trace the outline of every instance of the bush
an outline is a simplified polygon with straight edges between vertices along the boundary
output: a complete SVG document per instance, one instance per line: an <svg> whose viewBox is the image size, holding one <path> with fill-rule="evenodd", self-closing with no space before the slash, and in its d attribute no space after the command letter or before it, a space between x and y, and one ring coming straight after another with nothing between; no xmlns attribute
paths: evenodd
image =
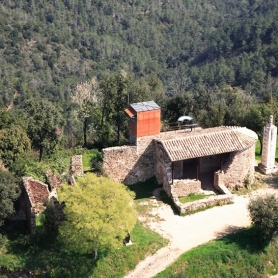
<svg viewBox="0 0 278 278"><path fill-rule="evenodd" d="M100 152L96 152L94 156L92 157L91 162L92 171L97 174L100 175L104 174L103 173L103 169L102 164L103 166L102 154Z"/></svg>
<svg viewBox="0 0 278 278"><path fill-rule="evenodd" d="M273 239L277 235L278 227L278 198L274 195L264 195L266 196L257 197L256 199L252 199L249 203L248 207L253 227L258 235L260 241L267 243Z"/></svg>

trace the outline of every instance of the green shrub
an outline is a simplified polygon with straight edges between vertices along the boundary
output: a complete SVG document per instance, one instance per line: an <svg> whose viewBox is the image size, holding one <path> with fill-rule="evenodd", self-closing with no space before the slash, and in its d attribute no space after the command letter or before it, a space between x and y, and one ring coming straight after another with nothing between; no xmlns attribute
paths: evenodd
<svg viewBox="0 0 278 278"><path fill-rule="evenodd" d="M100 175L103 174L103 166L102 153L100 152L95 152L95 154L91 159L91 165L93 172L94 172Z"/></svg>
<svg viewBox="0 0 278 278"><path fill-rule="evenodd" d="M248 207L252 223L253 226L258 236L258 239L262 242L268 243L270 241L277 235L278 227L278 198L274 195L264 195L266 196L261 196L251 200L249 203Z"/></svg>

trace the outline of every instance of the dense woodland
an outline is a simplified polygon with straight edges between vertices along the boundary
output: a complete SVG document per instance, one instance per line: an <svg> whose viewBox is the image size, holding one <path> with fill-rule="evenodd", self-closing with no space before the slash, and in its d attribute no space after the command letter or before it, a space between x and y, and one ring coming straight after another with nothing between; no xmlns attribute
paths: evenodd
<svg viewBox="0 0 278 278"><path fill-rule="evenodd" d="M128 103L151 100L155 100L162 108L163 127L176 122L180 115L191 115L201 126L234 125L248 126L260 135L262 126L266 123L270 114L277 115L278 83L278 3L274 0L224 1L220 0L138 1L100 1L78 0L51 1L41 0L17 1L3 0L0 7L0 58L1 66L0 71L1 143L1 156L5 166L9 167L28 150L38 151L38 160L42 160L44 154L53 153L56 147L65 148L80 146L86 147L94 145L99 148L128 143L127 120L123 112Z"/></svg>
<svg viewBox="0 0 278 278"><path fill-rule="evenodd" d="M278 118L278 2L274 0L131 0L127 1L93 0L4 0L0 2L0 163L0 228L4 218L14 210L14 202L20 194L20 179L24 174L44 181L46 171L50 169L54 172L64 173L69 163L69 158L72 154L89 152L93 159L89 164L94 171L101 172L101 151L103 147L128 144L127 118L123 112L129 103L152 100L162 107L162 129L167 130L181 115L191 115L203 128L224 125L245 126L255 131L262 141L262 127L267 123L270 114Z"/></svg>

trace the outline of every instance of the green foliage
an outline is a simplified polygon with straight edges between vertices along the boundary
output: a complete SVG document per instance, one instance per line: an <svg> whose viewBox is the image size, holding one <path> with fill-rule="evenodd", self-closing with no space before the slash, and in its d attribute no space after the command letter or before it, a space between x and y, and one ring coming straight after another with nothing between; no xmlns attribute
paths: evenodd
<svg viewBox="0 0 278 278"><path fill-rule="evenodd" d="M274 195L267 195L261 197L261 196L251 200L248 206L249 211L252 223L253 226L257 234L257 239L263 243L267 244L277 235L278 229L278 198Z"/></svg>
<svg viewBox="0 0 278 278"><path fill-rule="evenodd" d="M44 217L42 218L42 222L46 236L49 240L53 241L58 235L59 226L60 226L62 220L63 220L61 215L58 213L63 213L58 211L58 201L56 202L55 203L53 199L49 200L46 200L45 204L46 208L42 213Z"/></svg>
<svg viewBox="0 0 278 278"><path fill-rule="evenodd" d="M123 69L136 78L128 89L131 102L153 99L158 102L164 97L165 87L168 96L190 92L197 97L201 87L210 92L212 88L227 85L245 90L247 94L264 101L278 98L278 88L275 80L277 76L277 12L278 6L275 0L242 1L235 3L231 1L209 0L205 4L201 1L176 1L169 4L142 0L135 3L128 1L117 3L105 0L101 2L72 1L72 0L56 2L43 0L38 2L5 1L1 12L0 29L1 73L0 88L1 94L0 107L11 107L19 105L31 97L39 98L43 97L66 108L75 89L75 85L90 79L94 76L101 77L108 68L112 74ZM117 112L113 117L117 128L121 128ZM212 106L212 112L217 114L217 107Z"/></svg>
<svg viewBox="0 0 278 278"><path fill-rule="evenodd" d="M20 194L20 190L18 184L18 182L12 173L0 171L0 227L3 223L4 218L13 213L14 211L14 201L18 198Z"/></svg>
<svg viewBox="0 0 278 278"><path fill-rule="evenodd" d="M34 156L27 154L26 155L22 155L15 160L9 169L13 172L19 177L26 176L30 176L36 179L43 181L45 181L45 174L48 169L47 165L37 161L37 160Z"/></svg>
<svg viewBox="0 0 278 278"><path fill-rule="evenodd" d="M74 251L64 250L58 241L54 244L49 244L49 240L46 240L45 233L40 233L32 236L21 234L16 237L12 237L10 233L8 237L3 237L3 246L1 250L1 238L0 241L0 261L1 273L5 273L9 277L17 271L29 275L31 271L38 277L44 277L46 272L49 278L71 277L90 277L103 278L109 277L112 272L114 277L122 277L131 270L143 259L148 255L155 252L167 244L167 240L163 239L161 236L145 227L138 222L133 229L132 236L133 246L122 246L116 250L112 250L108 253L104 252L99 252L98 260L92 260L92 256Z"/></svg>
<svg viewBox="0 0 278 278"><path fill-rule="evenodd" d="M10 167L15 160L22 155L29 151L31 146L29 138L27 136L24 125L21 121L20 117L16 115L11 113L10 111L0 110L0 157L6 166Z"/></svg>
<svg viewBox="0 0 278 278"><path fill-rule="evenodd" d="M155 276L164 278L181 277L193 278L198 277L202 278L245 277L256 277L260 278L267 277L271 274L276 273L276 269L278 262L276 258L277 250L277 243L269 246L267 250L262 250L260 243L256 240L254 240L255 234L254 230L252 229L243 230L239 232L230 234L220 239L197 247L185 253L174 263L162 272Z"/></svg>
<svg viewBox="0 0 278 278"><path fill-rule="evenodd" d="M71 96L72 102L76 104L78 113L83 122L83 135L84 147L87 147L87 132L89 120L91 116L93 109L95 106L98 100L99 96L99 91L98 84L96 78L92 78L92 80L83 83L77 84L75 91Z"/></svg>
<svg viewBox="0 0 278 278"><path fill-rule="evenodd" d="M58 109L52 104L48 101L44 100L37 101L33 100L30 100L25 102L23 107L28 126L27 127L27 133L32 143L32 147L40 152L39 160L42 160L43 151L49 152L53 151L55 147L58 143L61 136L62 131L63 121L62 117Z"/></svg>
<svg viewBox="0 0 278 278"><path fill-rule="evenodd" d="M103 174L103 166L102 168L103 162L102 157L102 153L98 152L95 152L91 157L90 162L93 173L94 172L98 174Z"/></svg>
<svg viewBox="0 0 278 278"><path fill-rule="evenodd" d="M128 104L128 90L127 90L130 80L130 76L123 70L113 73L106 73L102 78L100 84L100 95L99 104L100 118L95 124L100 143L105 146L109 145L115 141L118 145L120 142L121 135L127 128L127 118L125 115L124 110Z"/></svg>
<svg viewBox="0 0 278 278"><path fill-rule="evenodd" d="M4 129L0 130L0 156L6 166L11 166L12 163L19 157L31 149L31 146L29 138L27 136L26 132L20 126L12 125L11 127Z"/></svg>
<svg viewBox="0 0 278 278"><path fill-rule="evenodd" d="M66 249L87 253L95 250L104 248L109 250L121 246L123 240L131 231L137 220L136 212L133 203L131 192L126 190L126 188L121 184L102 177L98 177L90 173L78 179L78 186L64 186L59 195L60 201L65 201L66 205L64 212L67 220L63 222L59 230L61 235L60 239L64 242Z"/></svg>
<svg viewBox="0 0 278 278"><path fill-rule="evenodd" d="M203 199L210 195L208 195L202 194L204 193L200 194L191 193L187 196L183 197L179 197L179 201L182 203L192 202L194 201Z"/></svg>

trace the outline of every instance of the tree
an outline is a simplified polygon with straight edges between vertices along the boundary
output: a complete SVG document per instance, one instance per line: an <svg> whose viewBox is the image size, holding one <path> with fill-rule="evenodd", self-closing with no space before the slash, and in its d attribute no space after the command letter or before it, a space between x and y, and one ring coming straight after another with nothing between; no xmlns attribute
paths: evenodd
<svg viewBox="0 0 278 278"><path fill-rule="evenodd" d="M278 198L274 195L266 195L264 196L260 196L250 201L248 207L252 223L253 226L258 236L257 238L263 242L267 243L273 239L277 235L278 227Z"/></svg>
<svg viewBox="0 0 278 278"><path fill-rule="evenodd" d="M120 134L127 123L126 118L124 111L128 104L128 96L127 89L129 82L129 77L125 71L122 70L113 74L106 74L101 81L100 85L101 89L101 100L100 104L101 108L101 117L99 129L101 134L101 138L103 143L109 144L109 142L113 136L112 132L115 131L116 135L116 141L118 145L120 141Z"/></svg>
<svg viewBox="0 0 278 278"><path fill-rule="evenodd" d="M67 248L78 251L85 252L97 251L102 248L112 249L120 246L127 234L131 232L137 220L136 211L133 202L133 194L129 191L121 184L103 177L98 177L91 173L78 179L76 186L64 186L63 190L59 196L60 201L65 201L65 207L64 212L67 220L63 222L59 230L61 239Z"/></svg>
<svg viewBox="0 0 278 278"><path fill-rule="evenodd" d="M30 141L22 127L15 125L13 125L9 128L7 128L0 130L0 157L3 161L5 165L9 167L15 160L17 158L23 154L24 153L30 150L31 146Z"/></svg>
<svg viewBox="0 0 278 278"><path fill-rule="evenodd" d="M30 141L28 137L23 123L20 122L21 119L17 116L13 114L9 111L1 110L0 113L0 157L6 166L10 167L13 162L20 156L24 153L30 150L31 146Z"/></svg>
<svg viewBox="0 0 278 278"><path fill-rule="evenodd" d="M263 131L263 127L267 124L269 120L269 116L272 114L271 109L267 104L255 104L250 106L246 114L246 118L245 119L246 123L246 127L252 130L257 133L260 143L260 156L262 153L262 149Z"/></svg>
<svg viewBox="0 0 278 278"><path fill-rule="evenodd" d="M63 212L64 204L60 204L55 198L53 198L49 200L46 200L44 204L46 208L43 213L44 217L43 218L43 224L45 232L49 240L53 240L58 236L58 232L61 221L65 220Z"/></svg>
<svg viewBox="0 0 278 278"><path fill-rule="evenodd" d="M189 115L193 113L194 105L193 95L188 92L186 93L182 93L176 94L172 97L171 97L166 101L165 105L162 110L163 119L167 122L170 123L177 123L177 121L180 116Z"/></svg>
<svg viewBox="0 0 278 278"><path fill-rule="evenodd" d="M53 104L46 100L39 100L41 101L34 100L30 100L25 103L23 107L25 115L26 121L28 123L27 130L28 137L30 138L31 142L33 148L39 150L39 161L43 160L42 159L44 150L48 152L53 151L55 147L58 143L62 133L62 127L64 122L61 115L59 111Z"/></svg>
<svg viewBox="0 0 278 278"><path fill-rule="evenodd" d="M0 171L0 227L3 223L3 221L6 217L14 212L14 201L18 198L20 194L20 190L15 178L12 173L8 172Z"/></svg>
<svg viewBox="0 0 278 278"><path fill-rule="evenodd" d="M98 100L98 84L96 78L92 78L92 80L90 81L82 82L77 85L75 91L71 96L72 101L76 104L77 104L78 113L83 122L83 135L84 147L88 146L87 145L87 133L89 118L90 118L92 109L94 104L96 104Z"/></svg>

